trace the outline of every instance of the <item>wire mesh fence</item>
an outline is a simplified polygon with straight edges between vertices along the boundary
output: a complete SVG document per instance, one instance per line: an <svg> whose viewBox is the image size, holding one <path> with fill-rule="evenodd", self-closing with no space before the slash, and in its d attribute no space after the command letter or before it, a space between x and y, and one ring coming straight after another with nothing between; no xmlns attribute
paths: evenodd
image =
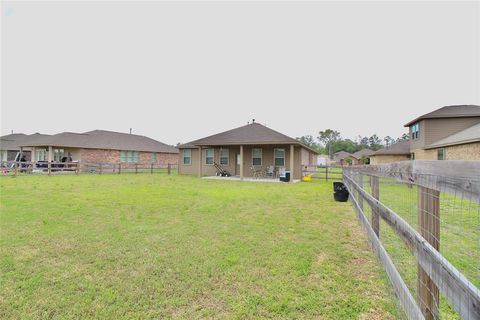
<svg viewBox="0 0 480 320"><path fill-rule="evenodd" d="M394 164L354 167L344 169L344 180L350 192L353 204L381 261L385 267L408 319L480 319L480 235L480 162L413 161Z"/></svg>

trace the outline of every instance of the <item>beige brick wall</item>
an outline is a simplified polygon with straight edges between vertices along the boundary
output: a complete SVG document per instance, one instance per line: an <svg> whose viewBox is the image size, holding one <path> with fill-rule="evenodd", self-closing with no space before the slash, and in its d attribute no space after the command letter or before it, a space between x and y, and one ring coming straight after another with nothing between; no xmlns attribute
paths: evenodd
<svg viewBox="0 0 480 320"><path fill-rule="evenodd" d="M401 161L410 160L410 157L406 155L378 155L374 156L371 156L370 159L370 164L378 164L396 162Z"/></svg>
<svg viewBox="0 0 480 320"><path fill-rule="evenodd" d="M415 157L414 159L417 160L437 160L437 150L435 149L424 150L422 149L416 149L411 152L414 153Z"/></svg>
<svg viewBox="0 0 480 320"><path fill-rule="evenodd" d="M445 154L446 160L480 160L480 142L475 142L477 143L463 144L464 145L450 146L445 148Z"/></svg>

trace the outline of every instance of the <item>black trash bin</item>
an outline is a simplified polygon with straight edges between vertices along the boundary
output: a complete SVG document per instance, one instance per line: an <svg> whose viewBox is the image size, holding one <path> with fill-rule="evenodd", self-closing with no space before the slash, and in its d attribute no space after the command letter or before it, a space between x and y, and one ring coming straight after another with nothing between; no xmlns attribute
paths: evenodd
<svg viewBox="0 0 480 320"><path fill-rule="evenodd" d="M285 171L284 175L281 175L280 177L280 181L285 182L289 182L290 180L290 171Z"/></svg>
<svg viewBox="0 0 480 320"><path fill-rule="evenodd" d="M334 197L335 201L340 202L344 202L348 201L349 195L349 193L347 187L341 182L335 182L333 183L334 193Z"/></svg>

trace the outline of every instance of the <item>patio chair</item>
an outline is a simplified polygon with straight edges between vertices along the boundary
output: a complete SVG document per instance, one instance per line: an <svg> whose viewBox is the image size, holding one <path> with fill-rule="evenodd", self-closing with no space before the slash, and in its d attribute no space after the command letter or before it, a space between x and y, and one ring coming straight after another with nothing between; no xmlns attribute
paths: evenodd
<svg viewBox="0 0 480 320"><path fill-rule="evenodd" d="M266 175L267 177L271 177L274 178L275 176L275 167L272 165L268 166L267 165L266 171Z"/></svg>
<svg viewBox="0 0 480 320"><path fill-rule="evenodd" d="M262 177L262 173L261 168L256 168L255 166L251 166L251 169L253 173L253 177L256 178L260 178Z"/></svg>

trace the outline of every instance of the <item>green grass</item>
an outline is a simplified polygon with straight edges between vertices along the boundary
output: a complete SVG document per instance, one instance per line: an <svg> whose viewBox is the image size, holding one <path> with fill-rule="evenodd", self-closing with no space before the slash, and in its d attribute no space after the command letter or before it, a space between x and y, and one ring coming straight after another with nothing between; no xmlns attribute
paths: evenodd
<svg viewBox="0 0 480 320"><path fill-rule="evenodd" d="M200 179L193 177L170 175L81 175L77 176L29 176L1 178L0 225L0 319L32 319L125 318L129 319L164 318L196 319L200 318L353 319L390 319L402 317L385 275L372 253L349 203L333 202L331 183L320 182L288 184L248 183Z"/></svg>

